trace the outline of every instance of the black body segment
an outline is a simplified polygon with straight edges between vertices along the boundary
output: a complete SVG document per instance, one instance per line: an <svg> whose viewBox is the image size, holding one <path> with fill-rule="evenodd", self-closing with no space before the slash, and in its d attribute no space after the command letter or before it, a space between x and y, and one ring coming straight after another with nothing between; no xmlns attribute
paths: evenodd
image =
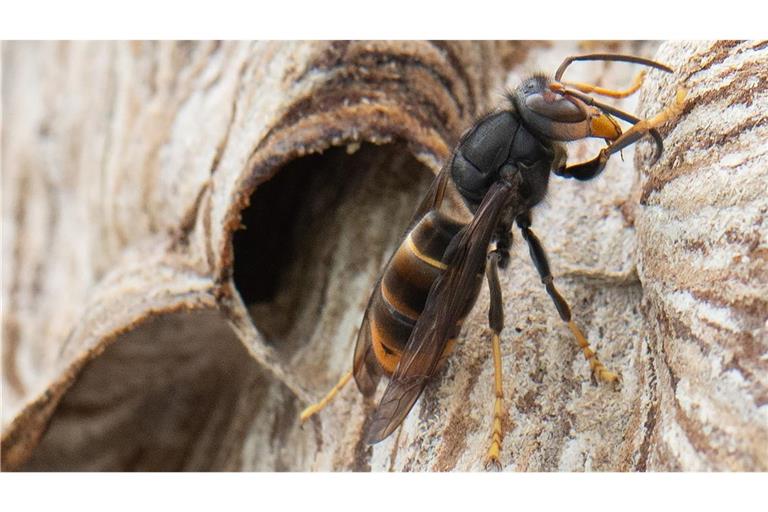
<svg viewBox="0 0 768 512"><path fill-rule="evenodd" d="M477 123L474 128L459 147L460 153L471 163L484 174L488 174L500 168L508 159L510 152L510 146L515 138L515 132L520 126L514 115L509 111L502 111L487 116Z"/></svg>
<svg viewBox="0 0 768 512"><path fill-rule="evenodd" d="M532 206L540 201L545 192L555 152L552 144L537 137L524 127L514 111L508 110L488 115L481 119L474 128L466 133L459 143L452 159L450 167L452 179L470 210L474 212L493 183L505 176L525 169L525 180L533 182L525 185L520 198Z"/></svg>

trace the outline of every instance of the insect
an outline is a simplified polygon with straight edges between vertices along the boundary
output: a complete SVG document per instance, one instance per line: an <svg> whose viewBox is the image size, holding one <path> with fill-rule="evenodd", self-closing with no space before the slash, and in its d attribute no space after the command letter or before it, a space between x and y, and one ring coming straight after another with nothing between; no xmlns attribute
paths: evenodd
<svg viewBox="0 0 768 512"><path fill-rule="evenodd" d="M494 402L491 435L485 462L498 467L503 439L503 396L500 337L504 326L502 293L497 270L508 267L514 223L519 228L542 282L563 322L567 325L590 367L593 381L620 383L619 375L605 367L572 317L571 308L555 287L544 248L532 230L531 210L545 197L551 171L560 177L590 180L601 174L610 156L649 134L657 143L656 159L664 148L657 127L680 114L686 93L681 89L672 105L651 119L641 119L594 99L589 93L617 98L632 95L641 85L645 74L641 73L631 88L621 91L561 80L566 68L575 61L603 60L635 63L668 72L673 71L663 64L630 55L592 54L566 58L552 78L534 74L508 93L506 108L485 115L464 134L417 209L403 240L386 265L372 292L357 339L352 368L322 400L301 412L303 421L323 408L353 377L364 396L373 396L382 375L390 380L367 425L366 440L376 444L391 434L403 421L433 375L449 355L464 320L473 307L485 275L490 291L489 319L494 367ZM606 145L594 159L569 166L563 143L590 137L604 138ZM616 117L633 125L623 133Z"/></svg>

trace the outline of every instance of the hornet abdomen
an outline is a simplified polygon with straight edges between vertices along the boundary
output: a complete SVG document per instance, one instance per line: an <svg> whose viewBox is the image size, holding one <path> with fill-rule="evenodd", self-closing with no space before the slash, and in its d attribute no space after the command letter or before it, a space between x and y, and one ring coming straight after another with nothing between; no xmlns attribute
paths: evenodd
<svg viewBox="0 0 768 512"><path fill-rule="evenodd" d="M373 297L369 312L369 323L371 342L376 359L387 376L391 376L410 337L411 333L423 310L432 285L446 268L445 252L452 239L464 226L435 209L422 217L406 236L388 263ZM459 321L443 355L447 356L459 331L461 322ZM482 276L478 276L475 297L479 291ZM462 316L462 321L471 308L471 304Z"/></svg>

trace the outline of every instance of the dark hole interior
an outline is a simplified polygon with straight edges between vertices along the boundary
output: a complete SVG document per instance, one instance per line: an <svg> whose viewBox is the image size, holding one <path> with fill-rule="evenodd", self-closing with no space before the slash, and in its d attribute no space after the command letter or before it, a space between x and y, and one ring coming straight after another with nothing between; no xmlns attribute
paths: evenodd
<svg viewBox="0 0 768 512"><path fill-rule="evenodd" d="M236 257L234 263L234 279L243 300L247 305L270 301L276 293L282 269L289 265L293 253L294 243L293 231L300 210L314 187L313 182L318 176L310 171L320 166L323 155L314 155L291 162L278 172L276 176L261 185L252 197L250 206L242 212L241 224L248 228L237 231L234 235L234 246Z"/></svg>
<svg viewBox="0 0 768 512"><path fill-rule="evenodd" d="M251 198L250 206L243 211L241 223L246 227L234 235L234 281L257 326L271 343L278 342L284 348L312 337L324 322L331 325L366 301L371 286L385 260L397 244L416 206L434 175L415 159L403 144L379 145L363 144L358 148L334 147L321 154L304 157L288 163L270 180L257 188ZM334 337L334 327L328 327L323 339Z"/></svg>

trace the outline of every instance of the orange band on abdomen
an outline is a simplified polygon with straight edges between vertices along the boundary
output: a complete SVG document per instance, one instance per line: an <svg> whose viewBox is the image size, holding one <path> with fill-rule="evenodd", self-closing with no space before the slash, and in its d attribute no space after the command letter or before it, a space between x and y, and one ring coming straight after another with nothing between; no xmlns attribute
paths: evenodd
<svg viewBox="0 0 768 512"><path fill-rule="evenodd" d="M372 317L369 322L371 333L371 342L377 361L384 371L390 376L394 373L396 367L400 359L400 352L386 346L382 341L384 337Z"/></svg>

